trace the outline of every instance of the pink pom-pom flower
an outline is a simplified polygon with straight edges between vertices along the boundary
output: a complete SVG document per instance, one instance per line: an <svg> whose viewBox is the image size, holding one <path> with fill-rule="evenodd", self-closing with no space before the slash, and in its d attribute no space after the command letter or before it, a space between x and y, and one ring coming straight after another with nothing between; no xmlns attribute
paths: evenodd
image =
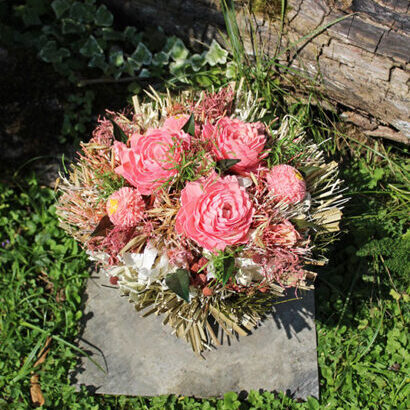
<svg viewBox="0 0 410 410"><path fill-rule="evenodd" d="M115 225L125 227L131 227L136 225L143 217L145 206L145 204L138 190L127 187L123 187L111 195L107 200L106 209L111 222Z"/></svg>
<svg viewBox="0 0 410 410"><path fill-rule="evenodd" d="M302 201L306 195L306 184L303 177L297 169L289 165L282 164L273 167L266 176L266 179L269 190L274 194L277 200L292 204Z"/></svg>
<svg viewBox="0 0 410 410"><path fill-rule="evenodd" d="M265 231L263 237L264 242L271 246L280 246L290 248L294 246L301 237L290 221L286 220L278 224L270 226Z"/></svg>

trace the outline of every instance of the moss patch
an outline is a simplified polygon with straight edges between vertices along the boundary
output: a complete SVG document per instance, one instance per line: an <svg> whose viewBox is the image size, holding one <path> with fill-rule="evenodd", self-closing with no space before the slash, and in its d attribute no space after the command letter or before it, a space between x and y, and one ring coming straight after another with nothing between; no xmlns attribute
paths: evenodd
<svg viewBox="0 0 410 410"><path fill-rule="evenodd" d="M257 14L260 14L271 19L275 18L280 17L281 13L282 5L282 0L246 0L249 6L251 11Z"/></svg>

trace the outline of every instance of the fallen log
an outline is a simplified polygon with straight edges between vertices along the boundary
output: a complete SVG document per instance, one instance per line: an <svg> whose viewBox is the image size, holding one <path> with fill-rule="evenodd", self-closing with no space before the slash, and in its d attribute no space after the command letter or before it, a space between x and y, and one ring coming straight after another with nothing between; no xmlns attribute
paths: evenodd
<svg viewBox="0 0 410 410"><path fill-rule="evenodd" d="M410 70L410 2L406 0L288 0L281 47L286 47L308 35L322 26L351 13L355 14L321 32L310 41L286 55L287 63L314 78L320 76L322 85L330 99L364 117L364 121L375 121L381 125L376 134L397 141L408 143L410 139ZM132 20L145 25L161 25L165 31L182 37L193 45L198 40L209 43L213 38L220 39L219 31L224 31L225 25L219 2L210 0L106 0L107 4ZM275 12L280 1L259 1L254 20L260 42L266 46L265 51L272 56L277 44L280 22ZM240 5L237 5L239 26L245 27L245 22ZM250 37L243 30L244 39L250 51ZM262 9L259 4L266 4L266 10ZM390 127L389 133L385 125Z"/></svg>

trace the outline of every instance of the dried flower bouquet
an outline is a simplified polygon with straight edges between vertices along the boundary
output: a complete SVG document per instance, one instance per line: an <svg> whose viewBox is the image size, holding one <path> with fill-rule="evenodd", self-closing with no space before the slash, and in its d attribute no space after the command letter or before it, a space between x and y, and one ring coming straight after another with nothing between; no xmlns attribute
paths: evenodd
<svg viewBox="0 0 410 410"><path fill-rule="evenodd" d="M229 335L247 335L272 308L272 304L289 287L310 288L315 275L311 266L324 264L326 260L320 253L321 246L332 240L338 230L344 202L336 162L326 163L318 146L308 140L293 117L286 116L279 125L271 118L257 97L238 88L224 88L217 93L185 94L178 97L160 96L151 89L150 102L141 104L134 98L135 112L131 119L119 113L107 113L107 118L101 120L90 141L82 144L82 151L67 176L60 176L58 213L62 227L82 244L92 259L100 263L113 284L117 284L139 311L164 315L163 323L172 326L177 336L186 339L197 354L219 344L214 329L215 323Z"/></svg>

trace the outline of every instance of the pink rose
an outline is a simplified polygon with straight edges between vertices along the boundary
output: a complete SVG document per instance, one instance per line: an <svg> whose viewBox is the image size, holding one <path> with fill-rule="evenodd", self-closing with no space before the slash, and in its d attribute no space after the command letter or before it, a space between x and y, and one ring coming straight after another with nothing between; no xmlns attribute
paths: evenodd
<svg viewBox="0 0 410 410"><path fill-rule="evenodd" d="M149 129L145 135L135 134L131 137L131 148L127 148L125 144L117 142L113 145L119 157L121 165L115 168L115 172L123 177L133 186L139 189L139 192L144 195L150 195L159 187L178 173L177 167L181 163L183 150L189 149L190 141L190 136L182 131L175 131L168 129Z"/></svg>
<svg viewBox="0 0 410 410"><path fill-rule="evenodd" d="M302 201L306 195L306 184L303 177L297 169L289 165L282 164L273 167L266 175L266 181L269 189L275 196L277 200L292 204Z"/></svg>
<svg viewBox="0 0 410 410"><path fill-rule="evenodd" d="M245 189L240 186L235 176L218 177L214 172L210 177L187 183L181 194L181 207L177 215L175 228L178 233L186 235L207 250L224 250L226 246L247 242L247 235L251 224L254 211L251 201Z"/></svg>
<svg viewBox="0 0 410 410"><path fill-rule="evenodd" d="M267 245L287 247L293 247L297 242L300 238L300 234L297 232L292 223L286 220L278 224L270 226L266 229L263 235L263 240Z"/></svg>
<svg viewBox="0 0 410 410"><path fill-rule="evenodd" d="M265 127L262 123L258 122L254 123L245 123L238 119L232 119L227 117L223 117L214 125L207 123L203 129L203 138L209 141L212 150L217 160L228 159L238 159L241 161L233 166L231 170L240 174L251 172L256 170L261 160L267 156L263 151L266 142Z"/></svg>

